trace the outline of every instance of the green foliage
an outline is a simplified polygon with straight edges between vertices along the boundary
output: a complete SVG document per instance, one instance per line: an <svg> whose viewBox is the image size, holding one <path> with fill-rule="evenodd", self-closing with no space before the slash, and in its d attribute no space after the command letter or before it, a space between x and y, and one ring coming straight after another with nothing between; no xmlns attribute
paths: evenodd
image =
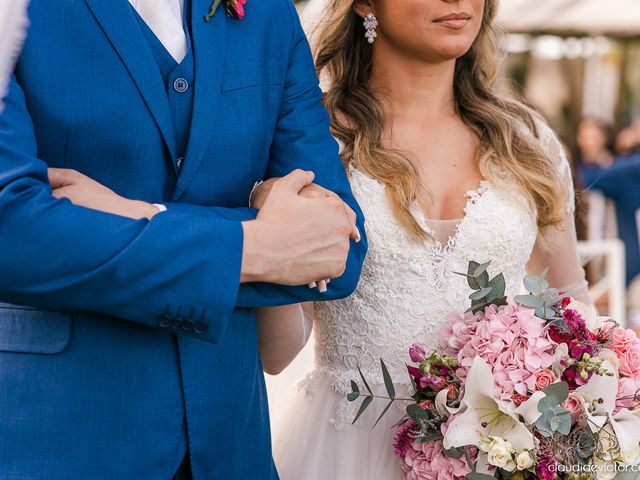
<svg viewBox="0 0 640 480"><path fill-rule="evenodd" d="M551 321L556 320L560 318L554 307L557 303L561 301L564 296L559 294L559 290L554 288L550 288L548 282L545 278L548 272L546 268L540 276L526 276L523 281L525 288L531 293L528 295L519 295L515 297L515 301L523 306L535 309L535 313L537 317Z"/></svg>
<svg viewBox="0 0 640 480"><path fill-rule="evenodd" d="M569 412L560 405L568 398L569 391L567 382L557 382L541 390L547 395L540 400L537 406L538 411L542 414L535 424L542 435L550 436L557 432L563 435L568 435L571 428L571 420Z"/></svg>
<svg viewBox="0 0 640 480"><path fill-rule="evenodd" d="M483 264L470 260L467 273L454 272L457 274L466 277L469 287L474 291L469 297L472 302L471 308L467 310L476 313L483 310L489 305L506 305L507 301L505 295L506 284L505 279L502 273L491 279L490 280L487 270L491 262L487 262Z"/></svg>

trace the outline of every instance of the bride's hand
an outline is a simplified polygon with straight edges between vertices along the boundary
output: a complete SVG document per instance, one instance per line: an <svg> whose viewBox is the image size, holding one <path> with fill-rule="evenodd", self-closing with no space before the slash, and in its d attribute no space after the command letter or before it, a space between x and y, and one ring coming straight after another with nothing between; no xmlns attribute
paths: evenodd
<svg viewBox="0 0 640 480"><path fill-rule="evenodd" d="M124 198L98 182L75 170L54 168L48 168L49 180L53 188L53 195L57 198L67 198L75 205L135 219L146 218L150 219L159 212L158 208L148 203Z"/></svg>

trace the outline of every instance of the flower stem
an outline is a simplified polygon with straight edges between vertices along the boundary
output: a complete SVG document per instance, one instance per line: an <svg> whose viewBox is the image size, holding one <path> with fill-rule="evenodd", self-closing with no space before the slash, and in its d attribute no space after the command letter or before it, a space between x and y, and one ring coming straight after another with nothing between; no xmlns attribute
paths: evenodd
<svg viewBox="0 0 640 480"><path fill-rule="evenodd" d="M215 15L216 11L220 4L222 0L214 0L207 15L205 17L205 21L209 21Z"/></svg>

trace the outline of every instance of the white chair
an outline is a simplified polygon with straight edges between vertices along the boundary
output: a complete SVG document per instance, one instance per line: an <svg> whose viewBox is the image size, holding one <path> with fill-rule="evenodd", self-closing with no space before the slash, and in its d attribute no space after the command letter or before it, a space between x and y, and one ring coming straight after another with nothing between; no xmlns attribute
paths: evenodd
<svg viewBox="0 0 640 480"><path fill-rule="evenodd" d="M626 324L625 271L625 254L624 245L618 238L616 217L614 204L598 191L590 191L586 193L589 207L587 217L587 226L586 241L579 243L578 248L583 264L589 263L589 275L597 279L590 287L591 296L595 302L606 299L608 310L607 314L622 324Z"/></svg>
<svg viewBox="0 0 640 480"><path fill-rule="evenodd" d="M601 259L603 263L602 273L600 278L590 286L589 291L595 303L603 298L607 299L608 310L607 315L619 322L622 326L626 325L625 271L625 250L623 242L618 239L606 239L606 240L578 242L578 249L583 265L595 259Z"/></svg>

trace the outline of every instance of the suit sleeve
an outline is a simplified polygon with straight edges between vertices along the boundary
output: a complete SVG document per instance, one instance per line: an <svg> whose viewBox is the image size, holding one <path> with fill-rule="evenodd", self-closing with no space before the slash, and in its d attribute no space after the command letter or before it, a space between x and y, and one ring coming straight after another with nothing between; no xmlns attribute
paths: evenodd
<svg viewBox="0 0 640 480"><path fill-rule="evenodd" d="M153 221L137 221L76 206L65 199L58 200L51 195L46 163L38 159L34 128L26 106L24 94L14 76L10 81L4 112L0 116L0 301L29 305L50 310L99 313L162 328L167 316L191 317L199 326L199 336L205 340L218 341L235 308L239 284L242 250L242 228L235 214L227 216L176 209L157 215ZM251 216L252 212L248 210L241 215Z"/></svg>
<svg viewBox="0 0 640 480"><path fill-rule="evenodd" d="M316 183L338 194L357 214L358 227L363 238L358 244L352 241L345 273L339 278L331 281L328 292L321 294L306 287L288 288L265 284L243 284L239 289L238 306L245 307L269 306L317 300L329 300L346 297L351 294L357 285L367 248L363 215L352 194L344 168L338 154L338 145L329 132L329 122L328 115L321 102L322 96L308 44L292 2L286 0L293 27L291 47L281 107L270 154L270 162L266 177L277 177L286 175L296 168L314 171Z"/></svg>

